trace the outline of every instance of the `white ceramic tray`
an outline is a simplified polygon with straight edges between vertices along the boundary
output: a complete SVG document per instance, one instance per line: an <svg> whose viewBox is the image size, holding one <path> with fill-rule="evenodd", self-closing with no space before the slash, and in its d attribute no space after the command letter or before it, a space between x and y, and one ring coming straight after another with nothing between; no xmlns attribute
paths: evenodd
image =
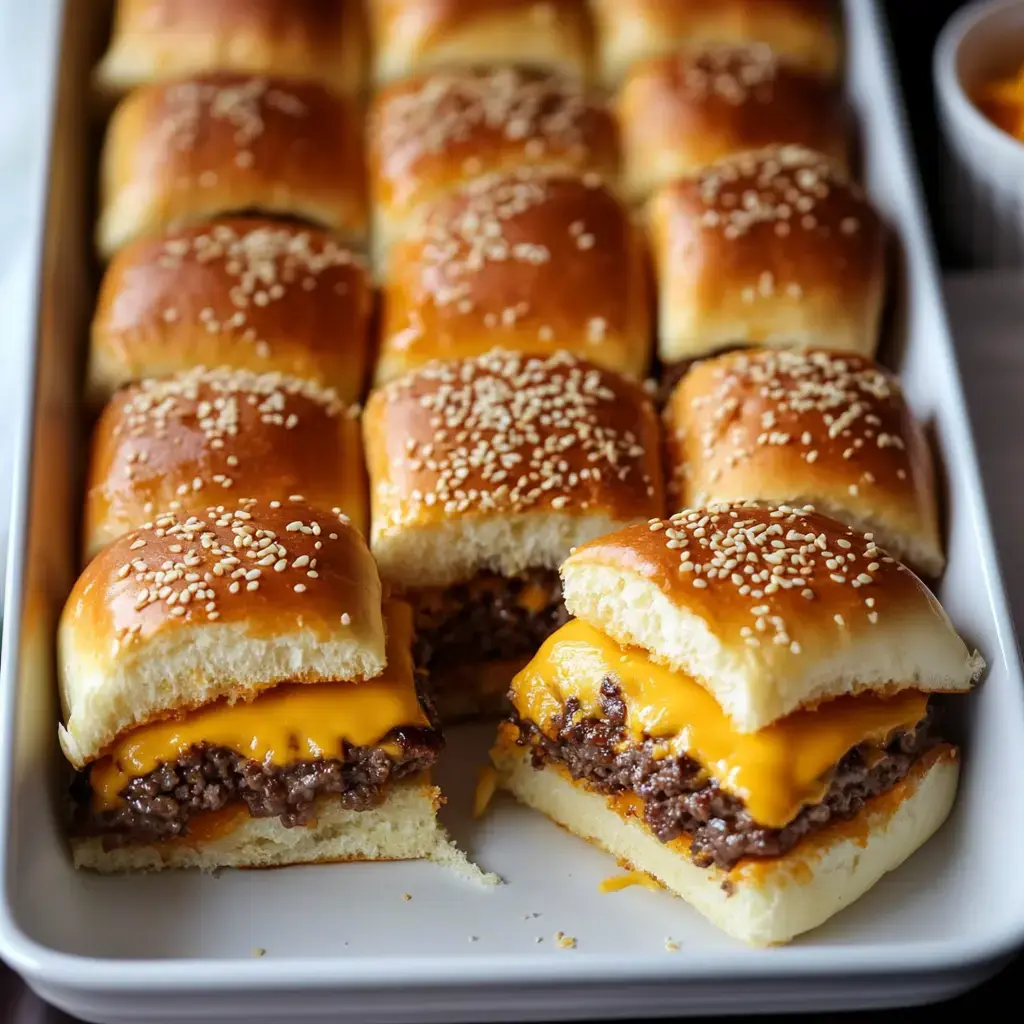
<svg viewBox="0 0 1024 1024"><path fill-rule="evenodd" d="M86 4L67 3L47 226L40 235L41 305L35 352L35 391L20 440L0 713L0 952L43 997L87 1020L132 1024L150 1021L404 1021L541 1020L889 1007L931 1001L958 993L993 973L1024 938L1024 872L1017 863L1024 840L1024 686L983 502L979 476L880 8L873 0L848 0L849 92L860 119L867 187L899 234L893 272L897 296L885 358L899 370L916 411L930 423L943 470L950 565L939 593L960 629L988 658L991 668L979 693L956 705L966 756L960 800L951 821L928 846L848 912L788 948L752 952L723 937L680 901L638 888L600 896L597 883L617 870L612 859L504 799L478 824L467 816L475 768L484 760L488 730L453 734L439 780L451 799L445 816L456 839L485 867L508 879L499 889L480 888L430 864L357 865L106 880L72 871L59 827L60 765L56 743L52 627L73 575L81 433L76 406L81 346L92 297L88 253L92 152L82 112L85 75L94 53ZM553 938L558 931L577 939L576 949L562 949Z"/></svg>

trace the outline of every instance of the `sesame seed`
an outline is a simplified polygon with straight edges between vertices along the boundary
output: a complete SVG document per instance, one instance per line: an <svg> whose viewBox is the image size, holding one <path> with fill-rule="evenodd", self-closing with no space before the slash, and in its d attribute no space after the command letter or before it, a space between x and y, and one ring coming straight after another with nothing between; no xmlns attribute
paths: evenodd
<svg viewBox="0 0 1024 1024"><path fill-rule="evenodd" d="M351 617L349 613L343 613L340 618L341 623L343 626L347 626L351 624Z"/></svg>

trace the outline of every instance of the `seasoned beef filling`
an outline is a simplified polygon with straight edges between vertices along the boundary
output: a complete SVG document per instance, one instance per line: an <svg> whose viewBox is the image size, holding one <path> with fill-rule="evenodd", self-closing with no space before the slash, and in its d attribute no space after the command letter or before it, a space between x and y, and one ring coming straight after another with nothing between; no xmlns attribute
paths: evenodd
<svg viewBox="0 0 1024 1024"><path fill-rule="evenodd" d="M147 843L186 834L191 816L219 810L233 802L244 801L252 817L278 817L286 828L311 822L317 797L337 794L344 809L364 810L381 804L387 783L415 774L433 765L443 745L440 733L428 728L402 728L388 736L400 744L403 753L396 760L378 747L346 747L343 757L296 762L283 766L263 764L223 747L197 744L173 764L164 764L144 776L132 779L122 792L123 806L99 813L90 809L91 794L87 771L79 773L71 790L77 806L75 829L79 835L101 835L111 843Z"/></svg>
<svg viewBox="0 0 1024 1024"><path fill-rule="evenodd" d="M415 653L417 664L434 669L481 661L513 660L533 654L548 636L567 622L569 617L562 602L560 580L556 570L532 570L518 577L508 578L489 573L468 584L453 586L442 592L415 595L417 641Z"/></svg>
<svg viewBox="0 0 1024 1024"><path fill-rule="evenodd" d="M820 803L805 807L791 823L780 829L763 827L752 819L741 800L721 790L696 762L685 756L656 759L652 739L617 753L614 748L625 736L626 708L617 685L611 677L602 684L604 719L573 720L580 706L573 698L568 703L556 738L547 737L532 724L517 720L521 743L530 743L535 768L554 761L565 766L575 780L585 780L591 788L610 794L632 791L643 800L645 822L664 843L686 834L691 840L691 858L697 865L729 869L744 857L776 857L792 849L803 837L826 826L830 821L849 819L857 813L865 801L892 788L907 775L915 761L938 741L931 735L927 718L913 731L899 734L881 750L861 745L850 750L835 767L829 789Z"/></svg>

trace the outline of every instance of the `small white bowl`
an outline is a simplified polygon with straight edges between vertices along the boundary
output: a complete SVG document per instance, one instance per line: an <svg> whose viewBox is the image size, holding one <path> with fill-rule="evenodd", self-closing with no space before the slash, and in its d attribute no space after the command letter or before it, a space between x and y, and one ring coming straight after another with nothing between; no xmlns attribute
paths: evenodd
<svg viewBox="0 0 1024 1024"><path fill-rule="evenodd" d="M950 20L940 35L934 55L933 70L939 115L950 163L942 169L944 204L958 254L978 268L1024 267L1024 144L997 127L977 108L971 98L980 86L997 78L1014 75L1024 63L1024 0L996 0L967 6Z"/></svg>

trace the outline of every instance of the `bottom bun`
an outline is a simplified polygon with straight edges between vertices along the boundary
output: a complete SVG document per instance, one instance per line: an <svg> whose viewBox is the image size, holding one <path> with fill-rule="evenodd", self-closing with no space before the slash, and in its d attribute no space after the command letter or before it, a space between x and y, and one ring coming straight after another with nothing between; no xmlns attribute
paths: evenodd
<svg viewBox="0 0 1024 1024"><path fill-rule="evenodd" d="M140 872L177 868L265 868L316 862L430 859L450 859L450 842L435 817L442 800L440 792L422 775L395 785L380 807L361 811L343 809L335 798L326 797L318 804L316 822L310 826L286 828L278 818L253 818L242 812L231 821L239 824L208 838L189 837L146 845L128 845L105 851L102 838L72 839L74 866L103 873Z"/></svg>
<svg viewBox="0 0 1024 1024"><path fill-rule="evenodd" d="M809 837L783 857L762 860L748 859L729 871L697 867L689 858L685 839L662 844L645 826L636 798L607 797L575 783L559 765L533 769L527 749L515 745L512 726L503 728L492 754L502 788L579 836L598 845L634 868L652 875L730 936L755 946L783 943L816 927L862 896L888 872L894 870L936 831L948 815L956 794L959 766L956 749L945 745L926 755L894 789L868 802L854 820L835 824Z"/></svg>
<svg viewBox="0 0 1024 1024"><path fill-rule="evenodd" d="M430 671L430 691L443 726L473 720L497 718L510 709L507 696L513 677L530 661L530 655L517 659L470 663Z"/></svg>

